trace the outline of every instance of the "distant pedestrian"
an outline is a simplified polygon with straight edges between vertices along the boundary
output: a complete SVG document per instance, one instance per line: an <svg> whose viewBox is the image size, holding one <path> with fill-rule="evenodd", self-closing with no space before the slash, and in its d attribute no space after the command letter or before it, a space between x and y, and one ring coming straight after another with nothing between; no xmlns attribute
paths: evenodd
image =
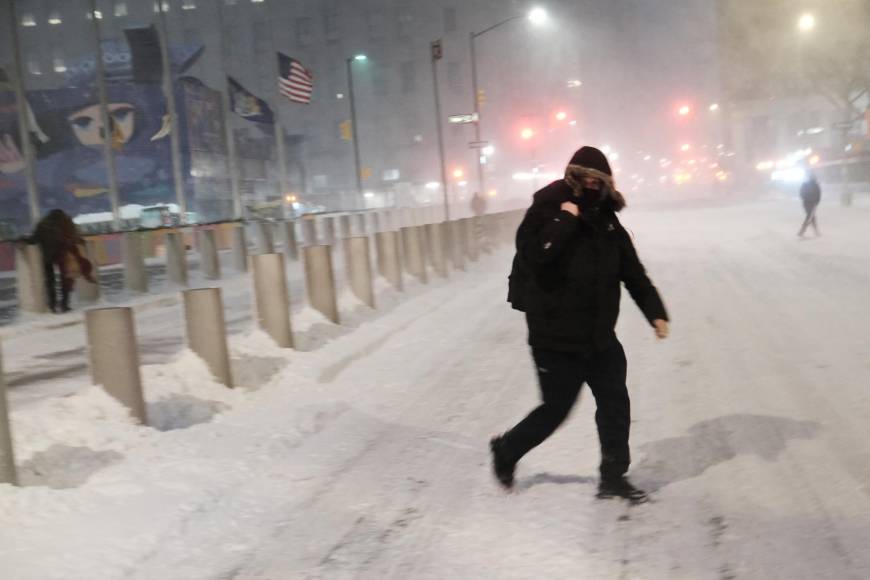
<svg viewBox="0 0 870 580"><path fill-rule="evenodd" d="M92 272L92 263L82 256L79 247L84 241L71 217L60 209L53 209L37 225L29 241L39 245L41 250L45 275L45 282L49 308L54 312L70 312L69 298L77 277L81 276L93 283ZM60 300L58 304L58 298L55 268L57 268L60 279Z"/></svg>
<svg viewBox="0 0 870 580"><path fill-rule="evenodd" d="M646 493L632 485L625 476L630 464L629 439L630 405L626 382L626 357L614 330L618 315L623 282L660 339L668 337L668 316L658 292L647 276L629 236L615 215L626 205L621 194L615 190L610 165L601 150L584 146L574 155L563 178L538 191L516 234L517 251L509 282L509 300L515 309L526 312L528 338L537 372L543 402L515 427L491 440L495 476L507 489L513 486L515 465L524 455L547 439L561 424L572 409L584 382L588 383L597 404L596 418L601 450L599 498L622 497L637 502L646 501Z"/></svg>
<svg viewBox="0 0 870 580"><path fill-rule="evenodd" d="M483 216L486 212L487 204L486 200L479 192L475 192L472 197L471 204L472 214L477 217Z"/></svg>
<svg viewBox="0 0 870 580"><path fill-rule="evenodd" d="M799 238L803 236L811 224L817 237L821 235L817 223L817 209L821 199L821 189L815 174L810 172L807 179L801 186L800 191L800 195L806 215L805 219L798 233Z"/></svg>
<svg viewBox="0 0 870 580"><path fill-rule="evenodd" d="M483 219L483 217L486 213L487 209L487 199L478 192L474 192L471 202L472 213L474 217L473 224L473 234L477 242L477 246L485 252L489 253L491 250L490 242Z"/></svg>

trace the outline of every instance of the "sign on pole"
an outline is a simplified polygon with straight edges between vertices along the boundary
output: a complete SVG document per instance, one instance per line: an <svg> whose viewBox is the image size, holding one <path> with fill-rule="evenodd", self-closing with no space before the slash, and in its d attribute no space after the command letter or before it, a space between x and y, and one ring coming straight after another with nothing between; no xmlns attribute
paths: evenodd
<svg viewBox="0 0 870 580"><path fill-rule="evenodd" d="M431 55L433 60L441 60L443 57L443 48L441 39L431 42Z"/></svg>
<svg viewBox="0 0 870 580"><path fill-rule="evenodd" d="M469 114L451 115L448 119L451 124L468 124L477 122L479 119L479 115L476 113Z"/></svg>

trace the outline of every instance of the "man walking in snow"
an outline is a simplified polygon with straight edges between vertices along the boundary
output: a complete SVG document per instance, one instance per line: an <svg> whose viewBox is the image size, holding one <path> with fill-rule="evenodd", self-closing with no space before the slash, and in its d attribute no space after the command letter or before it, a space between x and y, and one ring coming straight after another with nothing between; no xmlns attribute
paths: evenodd
<svg viewBox="0 0 870 580"><path fill-rule="evenodd" d="M817 237L821 235L817 225L816 212L821 199L821 189L815 174L810 173L807 180L801 185L800 194L802 200L806 215L805 219L799 231L798 236L802 238L811 224Z"/></svg>
<svg viewBox="0 0 870 580"><path fill-rule="evenodd" d="M668 316L659 294L647 276L629 236L615 215L626 203L614 186L611 168L604 154L594 147L584 147L574 154L563 178L538 191L516 235L517 252L510 278L508 299L513 307L526 313L529 343L537 370L543 402L515 427L490 441L495 475L503 487L512 488L516 463L532 449L548 438L568 416L584 383L588 383L597 404L596 419L601 448L599 497L622 497L638 502L646 500L646 494L632 485L625 476L630 463L629 442L630 404L626 384L626 358L614 330L618 315L622 282L661 339L668 337Z"/></svg>

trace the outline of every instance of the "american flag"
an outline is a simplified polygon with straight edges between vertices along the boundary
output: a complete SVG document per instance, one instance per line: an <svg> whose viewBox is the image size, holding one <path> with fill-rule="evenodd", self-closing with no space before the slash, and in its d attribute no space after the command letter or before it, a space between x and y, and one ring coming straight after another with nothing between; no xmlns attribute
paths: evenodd
<svg viewBox="0 0 870 580"><path fill-rule="evenodd" d="M313 75L297 60L278 52L279 68L279 76L278 80L279 92L290 100L294 102L305 104L310 104L313 88Z"/></svg>

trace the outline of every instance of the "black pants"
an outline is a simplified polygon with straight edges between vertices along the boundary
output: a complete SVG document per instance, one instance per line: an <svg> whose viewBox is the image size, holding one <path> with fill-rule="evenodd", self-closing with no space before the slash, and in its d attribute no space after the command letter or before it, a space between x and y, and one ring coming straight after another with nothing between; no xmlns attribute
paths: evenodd
<svg viewBox="0 0 870 580"><path fill-rule="evenodd" d="M55 267L52 261L45 260L43 263L45 276L45 282L49 309L52 311L58 311L57 296L57 289ZM60 276L60 287L61 295L60 310L65 311L69 310L69 300L74 281L64 276L64 272L61 269Z"/></svg>
<svg viewBox="0 0 870 580"><path fill-rule="evenodd" d="M547 439L561 424L569 414L584 382L588 383L596 402L596 421L602 453L600 468L602 478L623 476L630 465L629 440L630 418L630 403L626 385L626 358L621 344L616 343L611 349L589 355L533 349L533 357L537 368L543 403L512 429L504 435L505 449L517 460Z"/></svg>
<svg viewBox="0 0 870 580"><path fill-rule="evenodd" d="M806 217L799 231L799 236L803 236L811 224L817 236L819 233L816 216L817 205L809 205L805 204L804 206Z"/></svg>

